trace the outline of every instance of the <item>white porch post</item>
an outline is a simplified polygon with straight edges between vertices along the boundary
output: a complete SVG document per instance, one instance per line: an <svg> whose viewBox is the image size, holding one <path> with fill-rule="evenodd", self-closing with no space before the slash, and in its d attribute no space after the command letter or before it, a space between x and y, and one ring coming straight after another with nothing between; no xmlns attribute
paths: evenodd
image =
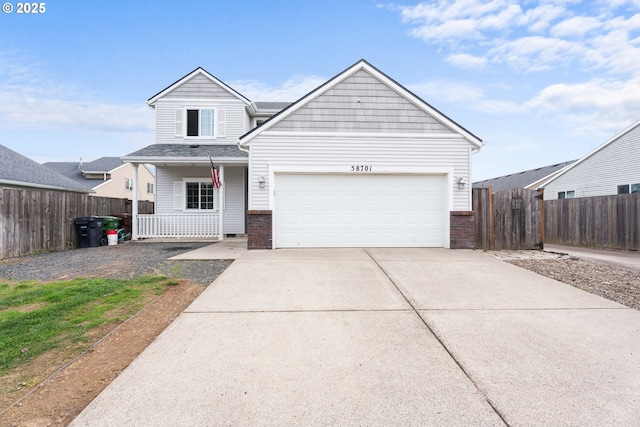
<svg viewBox="0 0 640 427"><path fill-rule="evenodd" d="M133 163L133 189L132 212L132 240L138 240L138 170L139 164Z"/></svg>
<svg viewBox="0 0 640 427"><path fill-rule="evenodd" d="M223 230L224 222L224 192L225 188L224 179L224 167L221 163L219 166L219 177L221 185L218 191L218 204L219 216L218 214L219 222L219 241L224 240L224 234Z"/></svg>

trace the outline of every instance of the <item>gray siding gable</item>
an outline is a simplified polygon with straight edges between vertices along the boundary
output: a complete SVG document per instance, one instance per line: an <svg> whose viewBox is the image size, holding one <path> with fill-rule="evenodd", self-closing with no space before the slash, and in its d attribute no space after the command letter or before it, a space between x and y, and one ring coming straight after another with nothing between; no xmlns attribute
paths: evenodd
<svg viewBox="0 0 640 427"><path fill-rule="evenodd" d="M461 136L477 150L483 146L482 140L421 99L363 59L353 65L298 100L272 117L260 127L251 130L240 137L241 145L248 147L255 136L272 132L338 133L368 134L423 134Z"/></svg>
<svg viewBox="0 0 640 427"><path fill-rule="evenodd" d="M202 68L197 69L150 98L147 103L152 106L160 99L202 99L206 100L219 99L241 100L245 104L249 105L250 101L245 97L212 75Z"/></svg>
<svg viewBox="0 0 640 427"><path fill-rule="evenodd" d="M360 70L323 94L319 96L273 127L273 131L315 131L397 133L455 133L451 129L404 97L364 70Z"/></svg>

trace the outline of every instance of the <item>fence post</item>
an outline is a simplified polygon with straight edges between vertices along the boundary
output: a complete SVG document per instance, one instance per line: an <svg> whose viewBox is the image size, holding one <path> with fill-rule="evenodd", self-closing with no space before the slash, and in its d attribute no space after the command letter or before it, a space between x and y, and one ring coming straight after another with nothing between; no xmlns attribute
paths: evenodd
<svg viewBox="0 0 640 427"><path fill-rule="evenodd" d="M545 221L544 200L544 187L537 190L539 193L539 204L540 204L539 208L540 216L539 227L540 233L539 231L540 237L540 249L543 250L544 248L545 225Z"/></svg>

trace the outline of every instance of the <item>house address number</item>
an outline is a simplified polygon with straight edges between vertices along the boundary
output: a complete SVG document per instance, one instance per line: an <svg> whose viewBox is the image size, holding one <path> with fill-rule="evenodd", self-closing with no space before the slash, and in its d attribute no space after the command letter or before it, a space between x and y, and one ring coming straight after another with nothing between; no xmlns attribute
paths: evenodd
<svg viewBox="0 0 640 427"><path fill-rule="evenodd" d="M354 172L371 172L372 170L372 166L368 165L352 165L351 167L351 171Z"/></svg>

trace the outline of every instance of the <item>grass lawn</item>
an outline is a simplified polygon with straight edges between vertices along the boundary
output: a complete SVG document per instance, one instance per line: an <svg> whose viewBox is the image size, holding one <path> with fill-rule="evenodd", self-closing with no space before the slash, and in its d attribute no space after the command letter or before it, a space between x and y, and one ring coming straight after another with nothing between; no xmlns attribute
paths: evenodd
<svg viewBox="0 0 640 427"><path fill-rule="evenodd" d="M86 334L93 329L105 324L119 322L128 318L141 309L150 296L160 295L165 286L176 284L175 280L164 276L142 277L128 280L108 279L79 279L68 281L46 283L36 282L0 283L0 376L17 366L53 349L72 349L76 353L92 344Z"/></svg>

